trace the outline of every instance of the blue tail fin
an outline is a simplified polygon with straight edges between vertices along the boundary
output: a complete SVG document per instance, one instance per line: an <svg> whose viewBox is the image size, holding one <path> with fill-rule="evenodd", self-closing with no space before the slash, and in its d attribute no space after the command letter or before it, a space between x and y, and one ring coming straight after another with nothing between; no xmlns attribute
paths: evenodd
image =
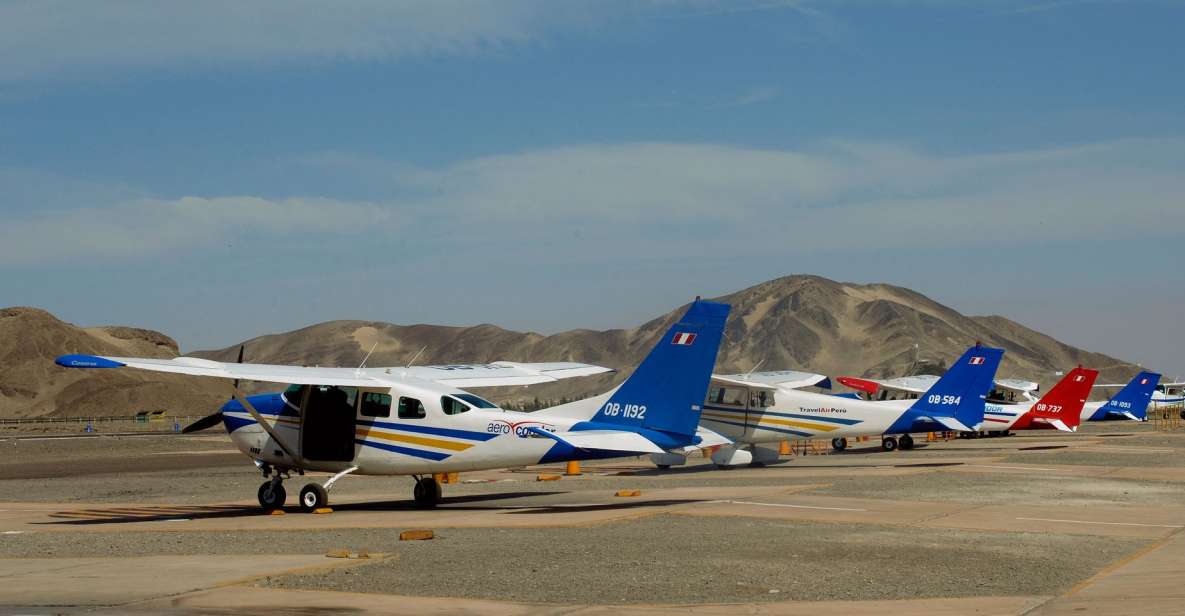
<svg viewBox="0 0 1185 616"><path fill-rule="evenodd" d="M958 424L946 425L941 422L945 418L951 418L970 429L974 429L984 422L985 399L993 384L997 369L1004 353L1003 349L984 347L977 345L968 349L927 392L916 401L902 419L924 417L929 417L945 427L936 430L953 429ZM936 428L931 426L926 430L918 430L916 426L910 431L929 431Z"/></svg>
<svg viewBox="0 0 1185 616"><path fill-rule="evenodd" d="M1139 420L1145 420L1147 416L1147 409L1154 390L1162 375L1146 371L1140 373L1129 382L1123 389L1105 404L1101 406L1097 412L1088 419L1093 420L1101 420L1108 416L1117 417L1128 417L1129 414Z"/></svg>
<svg viewBox="0 0 1185 616"><path fill-rule="evenodd" d="M598 423L623 425L635 429L648 429L688 437L695 434L703 402L706 395L730 305L696 300L680 320L667 331L659 342L633 373L613 394L590 421Z"/></svg>

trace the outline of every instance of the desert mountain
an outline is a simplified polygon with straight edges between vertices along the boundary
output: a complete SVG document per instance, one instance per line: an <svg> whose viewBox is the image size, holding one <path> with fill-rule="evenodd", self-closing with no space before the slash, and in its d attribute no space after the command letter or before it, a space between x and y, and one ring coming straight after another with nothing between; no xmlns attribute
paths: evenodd
<svg viewBox="0 0 1185 616"><path fill-rule="evenodd" d="M142 410L175 409L196 414L206 414L227 396L228 386L203 379L126 370L72 370L59 367L52 362L59 354L74 353L150 357L172 357L178 355L178 345L174 340L158 332L127 327L105 327L81 328L59 320L47 312L35 308L15 307L0 310L0 418L28 417L51 415L87 416L128 416Z"/></svg>
<svg viewBox="0 0 1185 616"><path fill-rule="evenodd" d="M783 369L807 369L831 375L895 376L940 371L974 341L1007 349L1000 376L1033 379L1047 386L1058 378L1053 373L1080 364L1101 369L1106 380L1127 380L1137 367L1107 356L1078 349L999 316L967 317L909 289L882 284L863 285L837 282L814 276L787 276L718 298L733 305L717 369L724 372ZM578 361L618 368L619 373L538 386L480 391L498 402L520 405L529 401L581 397L602 392L625 377L683 310L683 306L635 328L603 331L573 330L548 336L506 330L493 325L453 327L358 321L335 321L245 341L246 362L356 367L374 345L369 366L405 365L414 358L417 364L496 361ZM212 411L226 396L226 384L130 371L72 371L53 366L53 357L64 352L173 356L178 346L163 334L127 328L77 328L36 309L19 308L0 311L0 416L55 414L124 414L152 407L196 415ZM235 361L239 344L224 349L191 354L223 361Z"/></svg>

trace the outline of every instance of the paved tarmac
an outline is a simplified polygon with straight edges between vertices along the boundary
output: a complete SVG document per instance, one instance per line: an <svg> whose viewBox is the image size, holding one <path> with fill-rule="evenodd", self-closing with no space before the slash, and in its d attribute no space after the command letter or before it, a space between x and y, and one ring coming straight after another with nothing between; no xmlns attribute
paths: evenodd
<svg viewBox="0 0 1185 616"><path fill-rule="evenodd" d="M551 467L462 474L463 484L445 486L446 504L430 512L411 507L408 479L348 477L334 488L331 514L262 515L252 502L259 475L218 435L0 442L20 462L0 469L0 613L304 614L340 611L383 613L751 613L1108 614L1185 612L1185 464L1185 432L1157 433L1146 425L1106 424L1072 435L1033 433L1007 438L930 443L912 452L881 453L868 442L845 454L801 456L767 468L717 470L700 460L665 473L635 458L584 466L585 476L536 483L535 475L563 470ZM435 529L433 542L399 542L399 530ZM341 549L370 558L329 558L325 554ZM639 497L615 497L621 488L641 489Z"/></svg>

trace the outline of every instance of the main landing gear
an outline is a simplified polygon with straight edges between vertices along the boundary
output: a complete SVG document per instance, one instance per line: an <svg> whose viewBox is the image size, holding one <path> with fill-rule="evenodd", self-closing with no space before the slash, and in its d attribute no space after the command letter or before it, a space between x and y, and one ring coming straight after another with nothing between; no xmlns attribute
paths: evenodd
<svg viewBox="0 0 1185 616"><path fill-rule="evenodd" d="M267 479L260 487L258 493L258 499L261 507L266 510L282 509L286 500L286 492L283 486L283 481L289 478L289 471L274 469L266 464L259 467ZM299 494L299 505L304 512L311 512L326 507L328 503L328 491L336 481L358 468L352 467L336 474L323 484L309 483L302 488Z"/></svg>
<svg viewBox="0 0 1185 616"><path fill-rule="evenodd" d="M914 448L914 440L911 435L907 434L898 437L887 436L882 438L882 450L889 452L899 449L904 450L910 450Z"/></svg>
<svg viewBox="0 0 1185 616"><path fill-rule="evenodd" d="M442 491L439 483L431 476L425 477L415 477L416 482L413 491L413 496L416 506L422 508L433 508L442 501Z"/></svg>
<svg viewBox="0 0 1185 616"><path fill-rule="evenodd" d="M835 438L831 440L831 445L833 449L837 452L841 452L847 449L848 443L846 438Z"/></svg>

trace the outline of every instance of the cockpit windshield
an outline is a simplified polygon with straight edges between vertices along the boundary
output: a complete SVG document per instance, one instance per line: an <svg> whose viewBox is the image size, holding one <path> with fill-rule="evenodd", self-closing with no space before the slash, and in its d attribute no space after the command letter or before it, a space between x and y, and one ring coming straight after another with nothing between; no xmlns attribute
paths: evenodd
<svg viewBox="0 0 1185 616"><path fill-rule="evenodd" d="M467 393L463 393L453 396L477 408L484 409L493 409L498 408L496 405L475 395Z"/></svg>

